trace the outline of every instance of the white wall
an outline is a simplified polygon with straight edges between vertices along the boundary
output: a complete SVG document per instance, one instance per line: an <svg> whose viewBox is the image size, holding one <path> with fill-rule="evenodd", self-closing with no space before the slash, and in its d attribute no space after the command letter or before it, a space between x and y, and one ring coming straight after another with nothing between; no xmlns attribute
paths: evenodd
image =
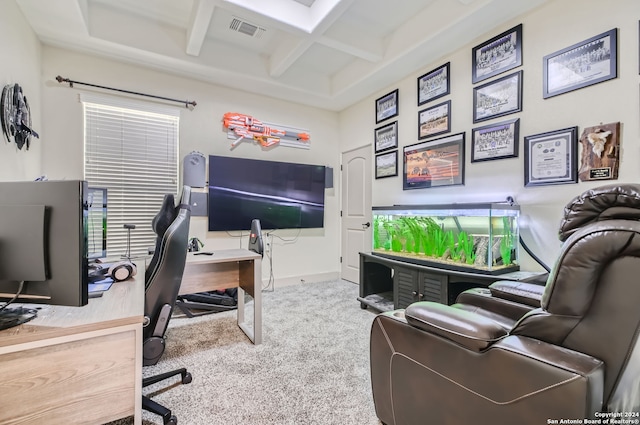
<svg viewBox="0 0 640 425"><path fill-rule="evenodd" d="M423 69L340 113L340 132L343 151L372 142L375 125L374 108L375 99L395 89L399 88L399 176L373 181L373 205L461 203L504 200L509 195L514 197L522 209L521 233L527 245L551 267L560 248L557 230L563 207L572 198L590 188L616 182L611 180L539 187L524 187L523 137L578 125L578 137L584 128L603 123L622 122L620 173L618 182L638 182L640 157L638 23L640 16L640 3L636 0L618 0L603 7L603 2L592 0L565 0L550 2L531 13L494 30L465 47L425 66ZM523 70L523 109L521 113L498 118L488 122L497 122L520 117L520 150L518 158L470 163L470 145L471 129L489 123L473 124L472 116L471 51L473 47L521 23L523 24L523 66L515 70ZM417 143L418 110L448 99L452 100L452 134L466 132L465 185L405 191L402 190L402 147ZM544 56L616 27L619 28L618 37L619 66L617 79L547 99L542 99L542 60ZM427 105L417 106L416 78L447 62L451 62L451 94ZM521 250L523 270L542 270L535 261Z"/></svg>
<svg viewBox="0 0 640 425"><path fill-rule="evenodd" d="M32 126L38 133L41 129L41 109L40 95L41 91L40 68L40 44L15 2L3 2L0 17L0 91L7 84L19 84L27 98L32 116ZM20 151L15 143L8 143L4 137L0 135L0 181L33 180L41 175L40 165L42 141L34 138L28 151L25 146Z"/></svg>
<svg viewBox="0 0 640 425"><path fill-rule="evenodd" d="M94 90L78 85L72 88L54 81L57 74L72 80L183 100L196 101L198 105L192 110L182 109L180 121L180 159L194 150L209 154L323 165L339 168L339 135L337 131L338 114L174 76L136 66L119 63L52 47L43 47L42 63L44 85L43 96L43 110L47 112L44 117L43 132L46 141L43 145L43 169L50 179L83 178L83 130L82 107L78 99L80 92L91 91L114 95L103 90ZM339 275L339 189L327 189L325 201L325 228L319 229L276 231L285 241L273 238L273 271L278 285L293 279L316 280ZM265 150L249 142L243 142L232 150L222 126L222 117L225 112L238 112L252 115L261 120L310 130L311 150L281 147ZM208 232L206 217L193 217L191 221L191 236L203 240L206 250L240 247L240 232ZM269 266L267 260L263 264L263 275L268 278ZM247 231L241 245L247 247ZM137 96L138 100L153 100Z"/></svg>
<svg viewBox="0 0 640 425"><path fill-rule="evenodd" d="M471 48L521 22L524 32L524 111L504 118L520 117L520 144L525 136L576 125L580 129L600 123L622 122L622 148L619 183L638 181L639 135L638 21L640 5L636 0L619 0L603 10L602 3L594 0L564 0L552 2L479 38L462 49L426 65L423 69L338 114L211 85L51 47L42 48L14 2L6 2L0 15L0 49L3 59L0 69L0 81L3 85L16 82L22 85L31 105L34 127L41 135L28 152L16 150L15 144L0 142L0 180L32 179L44 173L51 178L82 178L82 112L78 97L81 87L71 89L54 81L56 75L83 81L165 96L198 101L198 106L192 111L183 111L181 123L181 157L194 150L207 154L230 155L328 165L336 169L336 189L327 191L326 224L324 230L303 230L295 243L274 242L274 275L279 279L339 272L339 164L340 152L371 143L376 125L373 112L376 98L396 88L400 89L399 122L400 148L417 142L416 78L450 60L452 74L451 95L441 100L452 99L452 133L467 132L466 186L403 191L401 177L376 180L373 185L373 205L400 203L439 203L501 200L511 194L523 207L522 233L529 244L548 263L552 263L560 245L556 238L557 225L562 208L569 199L587 189L610 181L530 188L523 188L523 158L522 145L519 158L470 164L469 142L472 120ZM619 78L546 100L542 100L542 56L615 27L619 28ZM230 152L220 122L222 114L228 111L244 112L265 120L309 129L312 137L312 150L280 148L265 152L256 146L245 144ZM205 241L207 250L239 246L238 239L224 234L207 232L206 218L193 218L192 234ZM537 265L524 255L523 268L535 269ZM290 239L296 232L282 235Z"/></svg>

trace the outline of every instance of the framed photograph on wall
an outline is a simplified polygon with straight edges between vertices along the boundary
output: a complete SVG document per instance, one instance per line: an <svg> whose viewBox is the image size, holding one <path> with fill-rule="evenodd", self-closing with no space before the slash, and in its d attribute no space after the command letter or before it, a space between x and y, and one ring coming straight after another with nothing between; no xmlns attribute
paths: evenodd
<svg viewBox="0 0 640 425"><path fill-rule="evenodd" d="M577 126L525 137L524 141L525 151L525 186L534 186L560 184L577 183L577 130Z"/></svg>
<svg viewBox="0 0 640 425"><path fill-rule="evenodd" d="M488 125L473 129L472 134L471 162L475 162L518 157L519 119L514 119L507 121Z"/></svg>
<svg viewBox="0 0 640 425"><path fill-rule="evenodd" d="M375 100L376 118L376 124L389 118L394 117L398 115L398 89L397 89Z"/></svg>
<svg viewBox="0 0 640 425"><path fill-rule="evenodd" d="M473 122L475 123L518 112L522 110L522 79L523 71L516 72L484 84L473 89Z"/></svg>
<svg viewBox="0 0 640 425"><path fill-rule="evenodd" d="M450 93L450 64L449 62L417 78L417 102L418 106L446 95Z"/></svg>
<svg viewBox="0 0 640 425"><path fill-rule="evenodd" d="M397 120L387 125L375 129L374 141L376 153L391 149L398 147L398 125Z"/></svg>
<svg viewBox="0 0 640 425"><path fill-rule="evenodd" d="M438 139L403 147L403 190L459 185L464 185L465 143L465 132Z"/></svg>
<svg viewBox="0 0 640 425"><path fill-rule="evenodd" d="M375 178L377 179L395 176L399 175L398 174L397 151L395 151L378 154L375 157Z"/></svg>
<svg viewBox="0 0 640 425"><path fill-rule="evenodd" d="M616 28L583 41L543 57L543 99L572 91L615 78L617 77L617 28Z"/></svg>
<svg viewBox="0 0 640 425"><path fill-rule="evenodd" d="M472 82L473 84L515 68L522 65L522 24L517 26L506 31L472 49Z"/></svg>
<svg viewBox="0 0 640 425"><path fill-rule="evenodd" d="M418 112L418 139L423 139L452 131L451 130L451 102L450 100L422 110Z"/></svg>

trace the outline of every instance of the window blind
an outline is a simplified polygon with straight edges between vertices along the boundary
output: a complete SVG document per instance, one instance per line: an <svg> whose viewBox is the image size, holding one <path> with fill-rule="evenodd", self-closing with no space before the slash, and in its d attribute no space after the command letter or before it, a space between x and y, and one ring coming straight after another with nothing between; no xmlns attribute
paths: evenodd
<svg viewBox="0 0 640 425"><path fill-rule="evenodd" d="M139 102L81 94L84 112L85 132L84 154L85 162L84 175L90 187L107 187L107 257L117 257L126 253L127 245L127 231L124 224L135 224L135 229L130 230L131 256L147 255L149 247L155 246L155 234L151 226L152 219L158 212L165 194L177 194L179 114L177 109Z"/></svg>

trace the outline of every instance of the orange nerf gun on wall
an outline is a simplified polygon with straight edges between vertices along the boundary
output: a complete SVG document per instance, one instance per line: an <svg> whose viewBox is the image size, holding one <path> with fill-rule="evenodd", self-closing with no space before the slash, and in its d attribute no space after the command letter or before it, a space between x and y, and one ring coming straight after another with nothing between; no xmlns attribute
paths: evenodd
<svg viewBox="0 0 640 425"><path fill-rule="evenodd" d="M266 126L263 122L245 114L229 112L224 114L223 119L223 126L229 130L234 132L237 138L230 146L234 147L244 139L250 139L258 143L264 147L269 147L279 143L281 138L284 138L307 142L310 137L308 133L300 133L272 127Z"/></svg>

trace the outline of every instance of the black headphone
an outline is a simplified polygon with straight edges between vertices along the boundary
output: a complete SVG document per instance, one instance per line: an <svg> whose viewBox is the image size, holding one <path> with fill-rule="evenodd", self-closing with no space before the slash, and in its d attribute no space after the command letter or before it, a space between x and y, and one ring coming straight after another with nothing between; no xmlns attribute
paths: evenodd
<svg viewBox="0 0 640 425"><path fill-rule="evenodd" d="M126 280L136 275L137 273L137 268L135 264L129 261L120 261L122 262L113 263L109 269L108 274L114 281L118 282Z"/></svg>

